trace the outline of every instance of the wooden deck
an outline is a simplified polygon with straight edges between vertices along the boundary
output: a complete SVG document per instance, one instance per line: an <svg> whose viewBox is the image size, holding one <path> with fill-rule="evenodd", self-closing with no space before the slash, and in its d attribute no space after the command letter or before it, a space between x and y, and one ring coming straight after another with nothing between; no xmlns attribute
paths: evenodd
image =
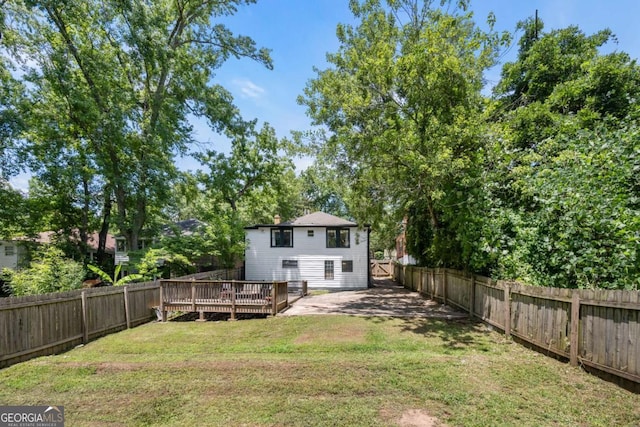
<svg viewBox="0 0 640 427"><path fill-rule="evenodd" d="M200 320L204 320L204 312L231 313L231 319L235 319L237 313L261 314L275 315L288 306L288 282L243 281L229 280L161 280L160 293L160 309L162 313L162 322L166 321L168 311L196 312L200 313Z"/></svg>

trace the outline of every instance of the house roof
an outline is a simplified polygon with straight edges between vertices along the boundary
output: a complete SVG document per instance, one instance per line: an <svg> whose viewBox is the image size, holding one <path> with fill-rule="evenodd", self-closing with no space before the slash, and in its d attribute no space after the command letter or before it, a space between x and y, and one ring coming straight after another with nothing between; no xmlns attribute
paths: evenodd
<svg viewBox="0 0 640 427"><path fill-rule="evenodd" d="M199 229L200 229L207 224L197 219L189 219L175 222L164 226L162 231L164 235L168 236L172 236L177 234L183 236L189 236L197 233Z"/></svg>
<svg viewBox="0 0 640 427"><path fill-rule="evenodd" d="M354 227L358 225L356 223L339 217L322 212L313 212L315 213L308 214L291 221L284 222L277 224L274 223L270 224L258 224L253 226L245 227L245 229L249 229L263 227L308 227L313 226L336 227L340 226L347 227Z"/></svg>
<svg viewBox="0 0 640 427"><path fill-rule="evenodd" d="M55 240L57 233L50 231L41 232L34 238L24 238L12 239L16 241L31 241L42 244L50 244ZM88 247L95 251L98 249L99 236L98 232L89 233L87 243ZM105 252L112 254L115 252L115 240L113 235L107 233ZM70 239L73 241L79 242L80 239L78 230L73 230Z"/></svg>
<svg viewBox="0 0 640 427"><path fill-rule="evenodd" d="M357 226L357 224L339 217L322 212L316 212L300 217L288 223L288 224L292 225L303 226Z"/></svg>

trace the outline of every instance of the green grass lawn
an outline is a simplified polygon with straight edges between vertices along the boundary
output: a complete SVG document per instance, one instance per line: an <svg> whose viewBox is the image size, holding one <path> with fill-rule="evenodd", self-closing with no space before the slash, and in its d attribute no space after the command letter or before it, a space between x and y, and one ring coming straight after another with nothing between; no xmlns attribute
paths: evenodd
<svg viewBox="0 0 640 427"><path fill-rule="evenodd" d="M396 319L339 316L283 317L232 322L185 322L153 323L106 337L61 355L41 358L0 370L0 405L64 405L67 426L135 425L272 426L398 426L408 413L428 415L449 426L528 425L607 426L640 425L640 397L583 372L505 340L501 334L487 330L482 324L418 319Z"/></svg>

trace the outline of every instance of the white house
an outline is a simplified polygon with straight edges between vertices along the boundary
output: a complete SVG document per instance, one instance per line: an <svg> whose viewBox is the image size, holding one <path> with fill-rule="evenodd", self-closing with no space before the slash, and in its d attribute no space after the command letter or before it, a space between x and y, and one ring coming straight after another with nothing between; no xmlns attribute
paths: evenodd
<svg viewBox="0 0 640 427"><path fill-rule="evenodd" d="M13 240L2 240L0 243L0 270L3 268L8 268L16 270L24 264L27 260L28 252L24 242Z"/></svg>
<svg viewBox="0 0 640 427"><path fill-rule="evenodd" d="M262 224L246 227L245 276L247 280L284 280L289 281L306 280L309 289L324 289L333 290L362 289L368 287L370 273L369 246L369 225L360 227L355 223L321 212L316 212L289 222L280 223L277 215L274 224Z"/></svg>

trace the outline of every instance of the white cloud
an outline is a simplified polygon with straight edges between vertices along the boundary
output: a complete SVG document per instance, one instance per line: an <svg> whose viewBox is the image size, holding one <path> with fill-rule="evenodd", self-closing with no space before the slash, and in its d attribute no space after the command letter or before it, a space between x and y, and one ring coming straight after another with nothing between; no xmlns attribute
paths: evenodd
<svg viewBox="0 0 640 427"><path fill-rule="evenodd" d="M315 161L314 157L305 156L304 157L296 158L293 160L297 176L298 175L299 175L311 166Z"/></svg>
<svg viewBox="0 0 640 427"><path fill-rule="evenodd" d="M233 79L232 84L239 88L243 98L251 98L258 99L262 97L266 92L266 90L247 79Z"/></svg>
<svg viewBox="0 0 640 427"><path fill-rule="evenodd" d="M31 173L25 172L20 174L9 179L10 184L13 189L25 192L28 192L29 188L29 181L32 177Z"/></svg>

